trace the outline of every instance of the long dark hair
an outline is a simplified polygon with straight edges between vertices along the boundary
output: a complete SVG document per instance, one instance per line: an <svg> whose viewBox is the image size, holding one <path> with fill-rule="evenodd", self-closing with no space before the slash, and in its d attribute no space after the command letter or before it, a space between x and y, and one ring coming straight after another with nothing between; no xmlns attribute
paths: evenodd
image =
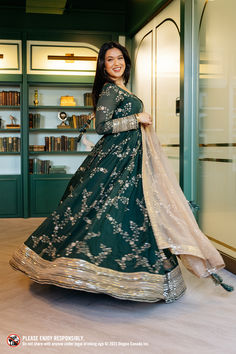
<svg viewBox="0 0 236 354"><path fill-rule="evenodd" d="M108 49L115 48L119 49L122 53L125 61L126 67L123 76L125 85L126 85L129 79L131 67L131 60L128 52L126 48L120 44L116 42L111 41L111 42L104 43L100 49L98 56L96 71L95 78L92 92L93 100L94 112L96 109L96 107L99 96L104 84L107 82L111 82L112 83L114 82L109 76L104 69L105 69L105 55Z"/></svg>

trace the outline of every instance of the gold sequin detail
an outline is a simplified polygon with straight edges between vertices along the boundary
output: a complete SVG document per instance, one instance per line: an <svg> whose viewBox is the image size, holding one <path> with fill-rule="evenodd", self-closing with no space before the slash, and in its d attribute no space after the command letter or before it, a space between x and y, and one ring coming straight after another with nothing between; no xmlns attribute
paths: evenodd
<svg viewBox="0 0 236 354"><path fill-rule="evenodd" d="M144 302L156 302L160 300L165 300L165 302L171 302L182 296L186 288L179 266L174 269L165 275L156 274L152 274L145 272L136 272L132 273L120 272L98 266L83 260L63 257L50 261L43 259L37 254L24 244L14 253L10 261L10 265L15 269L20 270L36 282L44 284L50 284L62 287L97 293L104 293L116 298Z"/></svg>

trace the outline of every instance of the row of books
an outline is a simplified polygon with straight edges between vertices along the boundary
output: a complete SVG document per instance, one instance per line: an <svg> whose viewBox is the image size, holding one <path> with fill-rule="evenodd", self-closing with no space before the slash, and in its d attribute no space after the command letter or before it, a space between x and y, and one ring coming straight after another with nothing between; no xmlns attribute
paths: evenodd
<svg viewBox="0 0 236 354"><path fill-rule="evenodd" d="M41 160L37 158L33 158L35 159L29 159L29 173L32 174L49 174L50 164L50 160Z"/></svg>
<svg viewBox="0 0 236 354"><path fill-rule="evenodd" d="M18 137L0 137L0 152L20 152L20 138Z"/></svg>
<svg viewBox="0 0 236 354"><path fill-rule="evenodd" d="M29 159L29 173L32 174L58 174L58 173L62 174L66 174L66 166L62 166L60 165L56 166L52 166L50 160L41 160L38 158L32 158L34 159Z"/></svg>
<svg viewBox="0 0 236 354"><path fill-rule="evenodd" d="M29 128L40 128L40 114L38 113L35 114L29 113Z"/></svg>
<svg viewBox="0 0 236 354"><path fill-rule="evenodd" d="M0 92L0 105L8 105L19 106L20 104L20 92L18 91L6 91L4 90ZM85 93L84 96L84 105L87 106L92 106L93 104L92 98L92 94L90 93Z"/></svg>
<svg viewBox="0 0 236 354"><path fill-rule="evenodd" d="M45 151L77 151L77 137L70 137L63 135L60 137L50 136L46 136L45 139Z"/></svg>
<svg viewBox="0 0 236 354"><path fill-rule="evenodd" d="M73 137L63 136L59 137L51 136L46 136L45 139L45 145L30 145L29 147L29 151L77 151L77 137Z"/></svg>
<svg viewBox="0 0 236 354"><path fill-rule="evenodd" d="M80 129L88 120L90 116L88 115L73 115L72 117L68 117L68 119L69 127L75 129ZM40 128L40 114L38 113L32 114L34 113L29 113L29 128ZM95 123L94 118L91 122L89 129L95 129Z"/></svg>
<svg viewBox="0 0 236 354"><path fill-rule="evenodd" d="M72 117L68 117L68 121L71 128L78 129L82 127L88 120L90 116L91 115L72 115ZM94 118L91 122L89 129L95 129L95 121Z"/></svg>
<svg viewBox="0 0 236 354"><path fill-rule="evenodd" d="M18 91L4 91L4 90L0 92L0 107L1 105L6 106L19 106L20 104L20 92Z"/></svg>

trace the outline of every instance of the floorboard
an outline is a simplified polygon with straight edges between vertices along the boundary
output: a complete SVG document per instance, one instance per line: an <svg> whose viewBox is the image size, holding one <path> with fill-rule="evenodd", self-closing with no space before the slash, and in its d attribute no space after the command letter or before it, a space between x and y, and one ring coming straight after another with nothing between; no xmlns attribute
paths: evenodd
<svg viewBox="0 0 236 354"><path fill-rule="evenodd" d="M43 220L38 217L28 219L0 219L0 258L1 274L0 303L0 353L4 354L14 351L18 353L92 353L122 353L193 354L236 354L236 291L228 293L208 279L198 279L183 268L183 274L187 286L187 290L184 296L174 303L169 304L161 303L150 304L119 300L103 294L95 294L60 288L55 286L36 284L21 273L13 270L8 264L9 259L15 248L23 242ZM10 348L6 343L9 334L18 334L22 340L17 349ZM225 282L232 284L236 287L236 276L224 270L219 273L223 276ZM55 336L66 336L64 340ZM50 336L44 340L40 336ZM75 335L79 338L69 338ZM38 336L36 339L29 336Z"/></svg>

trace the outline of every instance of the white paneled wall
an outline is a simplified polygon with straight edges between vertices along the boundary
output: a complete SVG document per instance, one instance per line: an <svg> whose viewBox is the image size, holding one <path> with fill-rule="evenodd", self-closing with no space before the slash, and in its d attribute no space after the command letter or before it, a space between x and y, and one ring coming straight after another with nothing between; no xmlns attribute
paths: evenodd
<svg viewBox="0 0 236 354"><path fill-rule="evenodd" d="M222 1L222 0L209 1L204 9L205 1L194 0L200 16L203 13L199 36L199 143L198 198L200 206L199 217L199 223L204 232L213 239L218 249L231 256L236 258L236 49L234 44L236 27L235 17L236 5L235 0Z"/></svg>
<svg viewBox="0 0 236 354"><path fill-rule="evenodd" d="M176 99L179 98L180 82L180 38L178 30L180 25L180 0L175 0L136 34L133 40L132 47L133 66L132 85L132 89L135 94L143 100L144 106L144 110L152 115L154 123L155 129L166 153L169 158L177 176L179 175L179 116L176 112Z"/></svg>

